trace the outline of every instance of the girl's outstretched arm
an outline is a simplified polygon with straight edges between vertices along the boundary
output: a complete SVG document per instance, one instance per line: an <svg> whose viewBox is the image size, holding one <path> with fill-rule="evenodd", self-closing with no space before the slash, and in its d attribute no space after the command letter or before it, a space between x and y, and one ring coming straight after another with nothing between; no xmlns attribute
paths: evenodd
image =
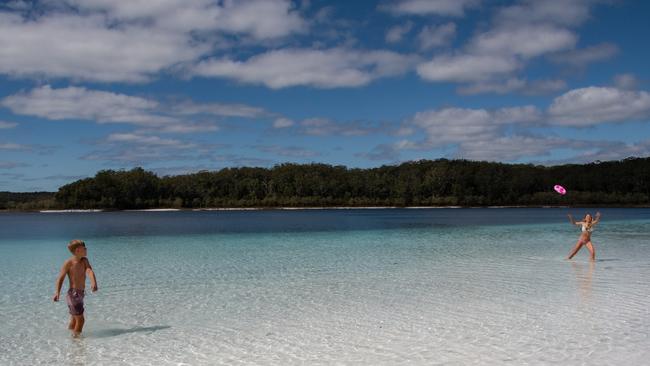
<svg viewBox="0 0 650 366"><path fill-rule="evenodd" d="M600 220L601 215L600 212L597 212L595 216L595 218L592 224L593 225L597 224Z"/></svg>
<svg viewBox="0 0 650 366"><path fill-rule="evenodd" d="M571 214L569 214L567 215L569 219L571 224L578 225L580 224L580 222L576 222L573 218Z"/></svg>

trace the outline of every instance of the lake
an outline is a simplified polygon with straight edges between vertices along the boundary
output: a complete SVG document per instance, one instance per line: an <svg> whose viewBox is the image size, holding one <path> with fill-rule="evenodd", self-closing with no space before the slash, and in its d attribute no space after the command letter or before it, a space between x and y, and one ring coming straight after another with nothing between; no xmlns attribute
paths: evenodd
<svg viewBox="0 0 650 366"><path fill-rule="evenodd" d="M41 213L0 213L0 365L94 365L337 364L456 364L460 365L531 364L593 365L642 364L650 357L650 209L600 209L603 216L592 237L597 251L597 262L589 262L586 247L571 262L564 259L579 237L579 228L568 224L567 212L578 218L597 209L563 208L494 208L446 209L394 209ZM55 277L67 256L67 241L77 238L87 241L88 255L98 277L99 292L86 295L86 325L82 339L72 339L66 328L68 317L66 302L52 303Z"/></svg>

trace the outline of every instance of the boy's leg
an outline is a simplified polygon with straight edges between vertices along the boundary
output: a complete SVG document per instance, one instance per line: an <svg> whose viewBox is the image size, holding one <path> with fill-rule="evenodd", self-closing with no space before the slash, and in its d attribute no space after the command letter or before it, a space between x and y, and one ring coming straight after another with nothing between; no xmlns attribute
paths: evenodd
<svg viewBox="0 0 650 366"><path fill-rule="evenodd" d="M85 320L83 315L76 315L72 317L75 319L75 326L73 332L75 336L79 336L81 333L82 332Z"/></svg>
<svg viewBox="0 0 650 366"><path fill-rule="evenodd" d="M69 330L74 330L75 328L76 322L75 317L71 315L68 327Z"/></svg>

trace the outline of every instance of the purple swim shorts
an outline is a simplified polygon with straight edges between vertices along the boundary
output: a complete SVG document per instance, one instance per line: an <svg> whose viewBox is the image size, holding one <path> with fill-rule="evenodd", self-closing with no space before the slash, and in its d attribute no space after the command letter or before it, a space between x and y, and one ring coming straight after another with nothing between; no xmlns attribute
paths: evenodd
<svg viewBox="0 0 650 366"><path fill-rule="evenodd" d="M83 315L84 311L84 294L85 296L84 290L72 288L68 290L66 297L66 302L69 308L69 313L74 316Z"/></svg>

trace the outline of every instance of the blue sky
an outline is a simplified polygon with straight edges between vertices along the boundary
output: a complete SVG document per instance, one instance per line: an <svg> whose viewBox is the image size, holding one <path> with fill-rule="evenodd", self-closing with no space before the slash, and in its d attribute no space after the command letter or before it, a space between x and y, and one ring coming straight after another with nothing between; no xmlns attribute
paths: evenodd
<svg viewBox="0 0 650 366"><path fill-rule="evenodd" d="M363 1L215 0L118 1L106 0L16 1L0 2L0 191L55 190L61 185L106 169L129 169L139 165L160 175L177 174L236 166L270 166L286 162L317 162L354 167L370 167L410 160L448 158L544 164L580 163L650 155L650 50L648 46L650 5L644 1L549 0L545 1L430 0Z"/></svg>

